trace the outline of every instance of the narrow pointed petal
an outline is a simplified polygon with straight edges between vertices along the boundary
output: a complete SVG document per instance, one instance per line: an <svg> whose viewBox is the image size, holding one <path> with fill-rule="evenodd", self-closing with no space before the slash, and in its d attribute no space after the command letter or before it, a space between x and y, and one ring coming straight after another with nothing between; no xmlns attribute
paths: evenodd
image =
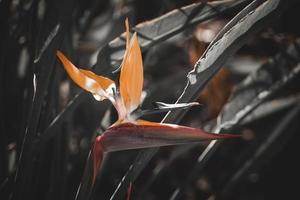
<svg viewBox="0 0 300 200"><path fill-rule="evenodd" d="M60 60L63 64L64 67L68 74L75 83L80 87L93 94L94 95L99 95L103 100L107 94L106 94L105 90L107 90L110 86L115 85L113 81L109 79L104 77L98 76L92 72L85 70L78 69L77 67L64 56L64 54L59 51L57 51L57 55Z"/></svg>
<svg viewBox="0 0 300 200"><path fill-rule="evenodd" d="M196 106L201 105L197 102L185 103L181 103L171 104L160 102L156 102L154 103L157 109L164 109L168 110L177 109L183 109L188 108L194 106Z"/></svg>
<svg viewBox="0 0 300 200"><path fill-rule="evenodd" d="M112 127L105 131L101 139L105 151L116 151L120 150L133 149L155 147L174 145L190 143L199 142L205 140L212 140L219 139L234 138L239 137L238 135L224 134L216 134L208 133L200 129L192 128L188 127L169 124L164 124L152 122L144 121L138 121L138 124L127 123L121 124L117 126Z"/></svg>
<svg viewBox="0 0 300 200"><path fill-rule="evenodd" d="M143 116L148 115L165 112L171 111L172 110L187 109L193 106L196 106L201 105L197 102L186 103L170 104L169 104L161 102L155 102L154 105L155 107L151 109L141 110L143 109L138 109L133 112L133 116L138 119L139 118Z"/></svg>
<svg viewBox="0 0 300 200"><path fill-rule="evenodd" d="M96 179L97 174L101 166L101 165L103 158L104 151L102 147L102 143L100 141L101 136L98 136L95 142L92 147L88 157L83 175L80 186L79 187L75 199L78 200L89 199L90 196Z"/></svg>
<svg viewBox="0 0 300 200"><path fill-rule="evenodd" d="M123 62L120 75L120 94L124 105L126 108L128 114L137 108L141 101L142 88L143 84L143 68L142 57L141 52L136 32L131 39L131 40L124 56Z"/></svg>

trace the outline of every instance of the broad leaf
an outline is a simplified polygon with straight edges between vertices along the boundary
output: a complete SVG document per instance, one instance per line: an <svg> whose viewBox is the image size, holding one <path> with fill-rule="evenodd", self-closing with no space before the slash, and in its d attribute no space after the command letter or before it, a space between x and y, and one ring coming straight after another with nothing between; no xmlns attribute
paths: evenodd
<svg viewBox="0 0 300 200"><path fill-rule="evenodd" d="M194 25L212 18L217 17L226 12L230 11L235 8L239 8L243 6L251 0L240 0L238 1L218 1L206 3L199 2L173 10L153 20L142 23L132 28L138 35L141 47L143 51L151 47L164 41ZM122 60L124 52L125 42L124 35L113 40L108 44L101 49L98 55L98 60L96 65L101 74L109 75L112 69L116 69L120 64ZM107 66L111 66L110 68Z"/></svg>

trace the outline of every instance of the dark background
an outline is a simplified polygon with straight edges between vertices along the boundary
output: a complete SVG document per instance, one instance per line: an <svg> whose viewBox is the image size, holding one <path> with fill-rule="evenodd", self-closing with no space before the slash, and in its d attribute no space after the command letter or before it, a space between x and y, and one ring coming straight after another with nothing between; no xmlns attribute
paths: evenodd
<svg viewBox="0 0 300 200"><path fill-rule="evenodd" d="M127 16L132 27L142 22L156 18L174 9L193 3L195 1L155 0L118 0L114 1L94 0L30 0L20 1L0 0L0 166L0 199L74 199L93 138L115 120L116 114L108 102L96 102L90 94L84 93L70 80L55 56L56 49L60 49L79 67L87 69L95 65L96 71L105 71L95 64L99 49L124 32L124 21ZM161 148L133 184L131 199L251 199L255 200L268 199L298 199L299 161L298 161L299 144L300 95L299 90L300 79L298 73L289 81L283 81L299 63L300 57L299 35L300 3L296 1L287 1L282 4L282 11L249 40L226 64L198 96L202 106L191 109L181 123L187 125L209 129L221 112L226 116L244 108L264 89L273 94L261 104L243 120L227 131L242 135L244 139L221 142L204 164L197 164L197 160L208 143ZM143 51L145 74L144 88L148 95L143 104L143 108L151 108L153 102L158 101L173 103L181 93L185 85L186 75L200 57L209 43L196 36L205 30L211 30L210 34L215 34L247 4L217 15L203 23L186 28L178 34ZM109 199L136 156L138 151L132 150L107 154L102 170L98 177L92 199ZM146 116L149 120L160 121L164 114ZM112 69L106 71L106 75L116 79L117 75L111 73L113 66L104 66ZM61 112L65 113L59 121L54 121ZM283 84L277 89L272 88L279 83ZM178 187L180 192L175 196ZM72 106L67 105L73 100Z"/></svg>

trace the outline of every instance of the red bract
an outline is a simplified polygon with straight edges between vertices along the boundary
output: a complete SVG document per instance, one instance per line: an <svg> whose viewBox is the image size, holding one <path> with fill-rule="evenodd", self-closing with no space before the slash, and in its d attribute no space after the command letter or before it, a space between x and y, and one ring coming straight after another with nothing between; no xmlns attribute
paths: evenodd
<svg viewBox="0 0 300 200"><path fill-rule="evenodd" d="M206 140L210 140L228 138L238 137L237 135L223 134L213 134L205 132L203 130L194 128L170 124L148 123L138 121L138 124L128 123L123 123L117 126L114 126L106 130L104 134L97 137L97 141L101 144L104 152L118 151L122 150L144 148L166 146L196 142Z"/></svg>
<svg viewBox="0 0 300 200"><path fill-rule="evenodd" d="M79 86L85 90L93 94L96 99L100 101L106 99L110 100L118 112L118 120L101 135L97 137L90 154L88 163L86 168L89 179L89 184L83 187L90 187L94 184L96 175L100 167L105 152L118 151L122 150L164 146L175 145L209 140L239 137L235 135L207 133L200 129L176 125L172 124L158 123L141 120L137 120L132 116L133 111L137 109L141 102L141 98L143 81L143 65L141 52L136 32L130 40L128 22L126 19L126 49L121 67L119 93L116 90L115 82L103 76L99 76L90 71L79 69L74 66L59 50L57 54L67 72L73 81ZM115 95L120 93L120 96Z"/></svg>

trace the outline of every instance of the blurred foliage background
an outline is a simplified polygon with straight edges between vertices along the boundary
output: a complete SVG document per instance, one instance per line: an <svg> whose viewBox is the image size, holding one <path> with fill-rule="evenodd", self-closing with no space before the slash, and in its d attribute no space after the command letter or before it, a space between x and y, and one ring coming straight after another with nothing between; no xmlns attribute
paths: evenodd
<svg viewBox="0 0 300 200"><path fill-rule="evenodd" d="M116 119L116 114L108 102L96 102L91 95L81 91L68 77L55 55L57 49L62 50L78 67L89 69L116 79L118 72L113 72L118 66L119 60L107 60L112 53L122 54L122 48L113 48L117 37L124 42L121 35L124 31L124 20L128 17L133 30L156 33L157 38L147 38L139 35L143 52L145 75L144 87L145 91L144 108L151 108L153 102L160 101L173 104L184 90L188 74L213 39L236 14L252 1L248 0L232 1L213 7L217 1L169 0L84 0L0 0L0 124L0 199L32 199L74 199L81 177L90 146L96 134L100 134ZM251 111L231 127L224 131L243 135L243 139L226 141L217 144L211 153L203 159L202 154L209 143L161 148L141 172L133 184L131 199L251 199L255 200L268 199L286 199L298 196L296 183L299 179L299 165L297 159L299 133L300 105L299 76L300 48L298 19L300 19L300 3L296 1L287 1L282 4L282 11L275 16L249 39L209 82L196 99L203 105L190 109L180 123L194 127L201 127L207 130L212 130L221 118L229 121L250 107ZM105 162L97 180L92 199L118 199L127 195L123 193L116 197L111 197L126 172L138 154L136 150L106 154ZM178 29L173 29L167 34L158 31L181 19L165 16L168 22L162 27L148 20L162 20L159 16L194 3L200 4L193 14L210 13L214 14ZM165 114L156 114L145 117L153 121L160 121ZM146 29L147 22L150 28Z"/></svg>

